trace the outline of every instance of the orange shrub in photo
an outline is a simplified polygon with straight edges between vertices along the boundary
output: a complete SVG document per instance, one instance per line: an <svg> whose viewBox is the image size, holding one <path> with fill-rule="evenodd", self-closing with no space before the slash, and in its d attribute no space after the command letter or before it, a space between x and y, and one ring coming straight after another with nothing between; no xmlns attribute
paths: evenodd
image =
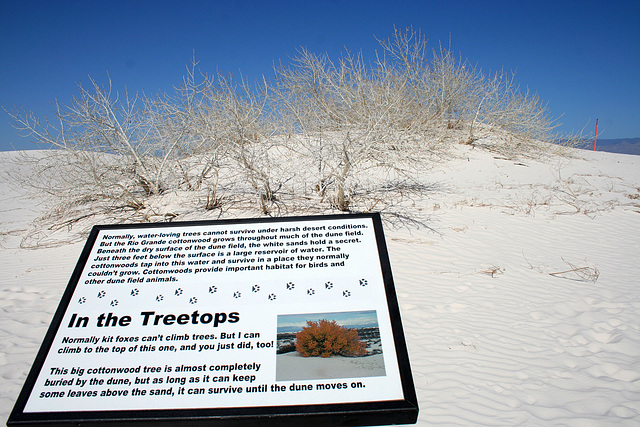
<svg viewBox="0 0 640 427"><path fill-rule="evenodd" d="M358 332L354 329L351 329L338 325L335 320L331 321L324 319L317 322L307 321L307 325L296 335L296 349L303 357L329 357L335 354L350 357L362 356L366 354L366 344L359 340Z"/></svg>

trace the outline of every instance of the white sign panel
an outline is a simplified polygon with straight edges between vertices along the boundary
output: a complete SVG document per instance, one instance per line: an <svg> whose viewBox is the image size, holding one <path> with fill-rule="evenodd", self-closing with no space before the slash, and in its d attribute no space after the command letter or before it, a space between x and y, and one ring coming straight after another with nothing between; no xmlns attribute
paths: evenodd
<svg viewBox="0 0 640 427"><path fill-rule="evenodd" d="M110 419L113 411L137 411L170 413L169 418L179 418L182 410L201 409L219 417L219 410L234 407L239 415L278 414L284 403L300 412L300 405L329 405L332 413L340 411L341 405L371 402L404 402L415 398L386 254L378 215L342 215L264 220L178 223L136 226L101 226L94 228L38 359L9 422L28 424L43 420Z"/></svg>

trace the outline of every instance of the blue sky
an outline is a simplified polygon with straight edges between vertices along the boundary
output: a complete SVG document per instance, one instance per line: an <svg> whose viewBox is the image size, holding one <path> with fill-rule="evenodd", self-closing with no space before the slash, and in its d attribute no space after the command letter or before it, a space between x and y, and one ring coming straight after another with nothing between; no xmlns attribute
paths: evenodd
<svg viewBox="0 0 640 427"><path fill-rule="evenodd" d="M283 1L202 1L130 0L126 1L0 0L0 107L22 106L40 115L52 115L54 99L66 105L77 92L77 84L88 85L89 75L101 83L106 82L108 72L116 88L153 95L161 91L170 93L180 82L194 50L204 72L212 73L218 70L244 75L251 80L271 74L273 63L293 57L300 46L337 58L344 48L369 54L379 47L374 37L385 38L391 36L394 27L420 29L430 41L431 47L451 42L452 49L484 70L516 70L519 84L538 93L563 125L560 130L566 132L579 131L586 126L585 133L592 134L598 117L601 138L640 137L640 1L525 1L402 1ZM0 150L34 148L11 127L9 116L0 110Z"/></svg>
<svg viewBox="0 0 640 427"><path fill-rule="evenodd" d="M367 327L378 327L377 314L374 310L367 311L342 312L322 313L310 313L304 314L278 315L278 333L298 331L305 327L308 321L312 321L316 322L323 319L331 321L335 320L338 325L350 328Z"/></svg>

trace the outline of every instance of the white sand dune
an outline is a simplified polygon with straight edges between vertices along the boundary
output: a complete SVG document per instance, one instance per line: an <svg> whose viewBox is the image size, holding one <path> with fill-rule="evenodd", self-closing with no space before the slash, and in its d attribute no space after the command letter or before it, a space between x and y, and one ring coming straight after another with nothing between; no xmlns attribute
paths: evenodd
<svg viewBox="0 0 640 427"><path fill-rule="evenodd" d="M309 357L305 358L295 351L289 353L281 354L276 357L276 381L282 381L316 379L333 379L376 376L381 376L385 375L385 370L383 358L381 354L364 357L345 357L337 355L328 358L316 357Z"/></svg>
<svg viewBox="0 0 640 427"><path fill-rule="evenodd" d="M511 160L474 148L457 146L458 159L441 164L424 179L431 189L424 196L404 199L403 209L430 227L416 228L387 216L386 235L420 407L419 425L569 426L640 425L640 199L640 156L582 152L573 157ZM0 278L0 343L0 421L5 423L80 253L84 242L34 250L20 249L20 242L41 208L35 200L22 198L19 190L9 188L4 174L0 186Z"/></svg>

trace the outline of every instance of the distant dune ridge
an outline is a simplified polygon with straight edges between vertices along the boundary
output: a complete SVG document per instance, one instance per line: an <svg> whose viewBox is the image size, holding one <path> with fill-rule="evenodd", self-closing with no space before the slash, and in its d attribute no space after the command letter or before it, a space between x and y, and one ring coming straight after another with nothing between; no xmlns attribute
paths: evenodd
<svg viewBox="0 0 640 427"><path fill-rule="evenodd" d="M640 155L640 138L624 138L622 139L598 139L596 146L596 151L602 151L616 153L627 154Z"/></svg>

